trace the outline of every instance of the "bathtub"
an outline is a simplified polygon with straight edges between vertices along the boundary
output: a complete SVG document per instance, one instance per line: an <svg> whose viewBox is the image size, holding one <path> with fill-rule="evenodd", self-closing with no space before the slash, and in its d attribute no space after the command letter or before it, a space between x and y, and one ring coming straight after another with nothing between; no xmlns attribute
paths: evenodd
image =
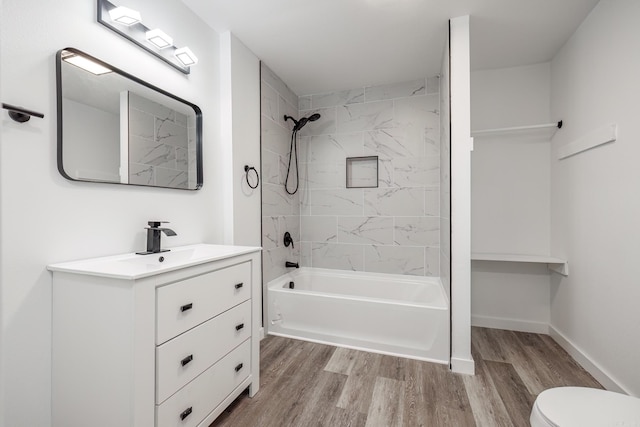
<svg viewBox="0 0 640 427"><path fill-rule="evenodd" d="M312 268L300 268L273 280L267 284L267 330L269 334L374 352L440 363L449 363L449 303L439 278L357 272Z"/></svg>

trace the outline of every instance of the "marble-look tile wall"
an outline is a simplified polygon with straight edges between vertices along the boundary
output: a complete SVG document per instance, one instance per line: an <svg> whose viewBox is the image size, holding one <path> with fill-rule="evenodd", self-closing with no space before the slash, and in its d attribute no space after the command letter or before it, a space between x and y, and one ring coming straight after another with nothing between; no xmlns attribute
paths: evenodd
<svg viewBox="0 0 640 427"><path fill-rule="evenodd" d="M292 124L284 121L284 114L298 118L298 97L265 64L261 62L261 122L262 190L262 214L263 282L265 283L285 273L285 261L299 262L300 224L299 190L295 195L290 195L285 191L284 186L287 170ZM284 247L283 236L286 231L290 232L294 242L294 247ZM290 177L290 189L293 181L294 175Z"/></svg>
<svg viewBox="0 0 640 427"><path fill-rule="evenodd" d="M320 112L321 119L310 123L300 132L301 176L300 215L300 255L302 265L316 267L437 277L440 273L440 122L439 77L432 77L414 81L299 97L299 115L303 117ZM378 188L346 188L346 158L356 156L378 156Z"/></svg>
<svg viewBox="0 0 640 427"><path fill-rule="evenodd" d="M129 183L136 184L178 188L189 188L190 180L189 171L189 164L195 162L195 143L194 136L195 123L189 123L186 115L129 91ZM194 182L196 177L190 177Z"/></svg>

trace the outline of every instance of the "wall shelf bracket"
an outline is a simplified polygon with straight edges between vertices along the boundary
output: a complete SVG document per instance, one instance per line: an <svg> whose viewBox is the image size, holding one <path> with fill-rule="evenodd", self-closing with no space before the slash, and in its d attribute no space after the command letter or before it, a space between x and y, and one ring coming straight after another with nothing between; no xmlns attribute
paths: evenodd
<svg viewBox="0 0 640 427"><path fill-rule="evenodd" d="M565 277L568 277L569 273L569 270L568 261L566 261L562 263L548 263L547 265L549 270Z"/></svg>

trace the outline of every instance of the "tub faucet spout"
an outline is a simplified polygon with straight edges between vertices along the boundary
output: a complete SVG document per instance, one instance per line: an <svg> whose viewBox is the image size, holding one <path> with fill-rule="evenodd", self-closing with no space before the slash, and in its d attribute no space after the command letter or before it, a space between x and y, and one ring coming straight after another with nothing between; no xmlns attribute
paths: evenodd
<svg viewBox="0 0 640 427"><path fill-rule="evenodd" d="M297 263L286 261L285 263L285 267L288 268L299 268L299 264Z"/></svg>

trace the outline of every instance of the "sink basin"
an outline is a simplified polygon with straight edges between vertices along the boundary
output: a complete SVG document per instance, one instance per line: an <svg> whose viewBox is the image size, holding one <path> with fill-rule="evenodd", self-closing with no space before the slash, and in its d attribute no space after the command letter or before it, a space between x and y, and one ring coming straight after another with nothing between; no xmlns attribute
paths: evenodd
<svg viewBox="0 0 640 427"><path fill-rule="evenodd" d="M117 261L121 263L128 263L136 265L165 266L186 263L197 260L223 256L234 252L233 247L212 245L195 245L170 249L168 252L163 252L152 254L141 255L137 254L133 255L129 254L125 257Z"/></svg>
<svg viewBox="0 0 640 427"><path fill-rule="evenodd" d="M124 279L137 279L208 262L223 258L259 251L259 247L198 244L173 248L169 251L155 254L141 255L133 253L62 263L52 264L47 267L50 271L56 271Z"/></svg>

